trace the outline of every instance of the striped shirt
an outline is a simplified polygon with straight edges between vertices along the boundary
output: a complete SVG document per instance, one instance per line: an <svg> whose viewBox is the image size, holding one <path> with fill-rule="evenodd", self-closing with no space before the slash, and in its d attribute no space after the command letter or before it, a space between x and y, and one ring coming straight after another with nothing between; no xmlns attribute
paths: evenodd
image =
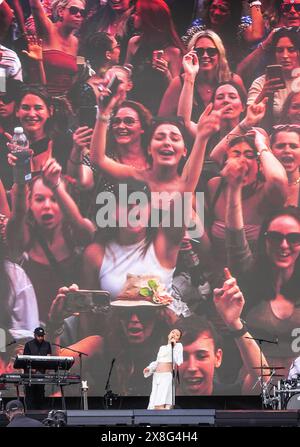
<svg viewBox="0 0 300 447"><path fill-rule="evenodd" d="M1 72L4 73L6 78L11 78L22 81L22 68L20 60L15 51L11 50L12 49L7 48L0 44L0 75L1 77Z"/></svg>

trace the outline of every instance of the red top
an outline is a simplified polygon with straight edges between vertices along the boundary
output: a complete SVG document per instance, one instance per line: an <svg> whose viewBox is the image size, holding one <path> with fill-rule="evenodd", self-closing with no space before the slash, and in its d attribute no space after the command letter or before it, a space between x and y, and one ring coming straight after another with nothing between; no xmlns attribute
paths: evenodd
<svg viewBox="0 0 300 447"><path fill-rule="evenodd" d="M58 96L66 93L70 88L72 84L73 78L76 74L78 69L75 56L71 55L59 50L44 50L43 53L43 59L47 82L47 87L48 91L51 96Z"/></svg>

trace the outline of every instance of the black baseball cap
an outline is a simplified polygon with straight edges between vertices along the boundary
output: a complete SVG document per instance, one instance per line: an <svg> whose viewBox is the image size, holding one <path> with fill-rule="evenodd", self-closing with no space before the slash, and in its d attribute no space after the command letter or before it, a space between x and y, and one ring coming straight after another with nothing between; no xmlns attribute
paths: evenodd
<svg viewBox="0 0 300 447"><path fill-rule="evenodd" d="M45 336L45 332L43 328L41 327L37 327L36 329L35 327L34 334L34 335L43 336Z"/></svg>
<svg viewBox="0 0 300 447"><path fill-rule="evenodd" d="M6 406L6 410L7 412L19 410L24 410L24 408L23 403L19 400L12 400L8 402Z"/></svg>

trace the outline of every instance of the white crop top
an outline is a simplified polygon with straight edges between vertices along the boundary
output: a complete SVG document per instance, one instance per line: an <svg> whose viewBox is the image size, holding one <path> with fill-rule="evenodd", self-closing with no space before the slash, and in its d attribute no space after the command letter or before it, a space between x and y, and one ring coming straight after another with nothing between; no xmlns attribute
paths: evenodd
<svg viewBox="0 0 300 447"><path fill-rule="evenodd" d="M144 374L145 377L149 377L150 375L154 373L158 365L158 363L171 363L172 361L172 348L171 344L167 344L160 347L157 357L156 361L150 363L150 365L146 367L151 371L148 373ZM180 365L183 363L183 347L181 343L176 343L173 350L173 364Z"/></svg>

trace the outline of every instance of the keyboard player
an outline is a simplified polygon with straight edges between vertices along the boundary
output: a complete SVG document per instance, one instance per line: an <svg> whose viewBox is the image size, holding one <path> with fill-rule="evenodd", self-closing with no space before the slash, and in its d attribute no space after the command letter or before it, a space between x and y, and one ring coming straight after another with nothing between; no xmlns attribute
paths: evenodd
<svg viewBox="0 0 300 447"><path fill-rule="evenodd" d="M51 355L52 353L51 344L45 340L45 330L41 327L37 327L34 331L34 339L26 343L24 347L23 355L44 356ZM28 409L42 409L45 401L45 385L31 385L25 387L26 405ZM45 374L45 369L40 369L32 371L34 373L38 373ZM29 370L24 370L24 373L29 373Z"/></svg>

